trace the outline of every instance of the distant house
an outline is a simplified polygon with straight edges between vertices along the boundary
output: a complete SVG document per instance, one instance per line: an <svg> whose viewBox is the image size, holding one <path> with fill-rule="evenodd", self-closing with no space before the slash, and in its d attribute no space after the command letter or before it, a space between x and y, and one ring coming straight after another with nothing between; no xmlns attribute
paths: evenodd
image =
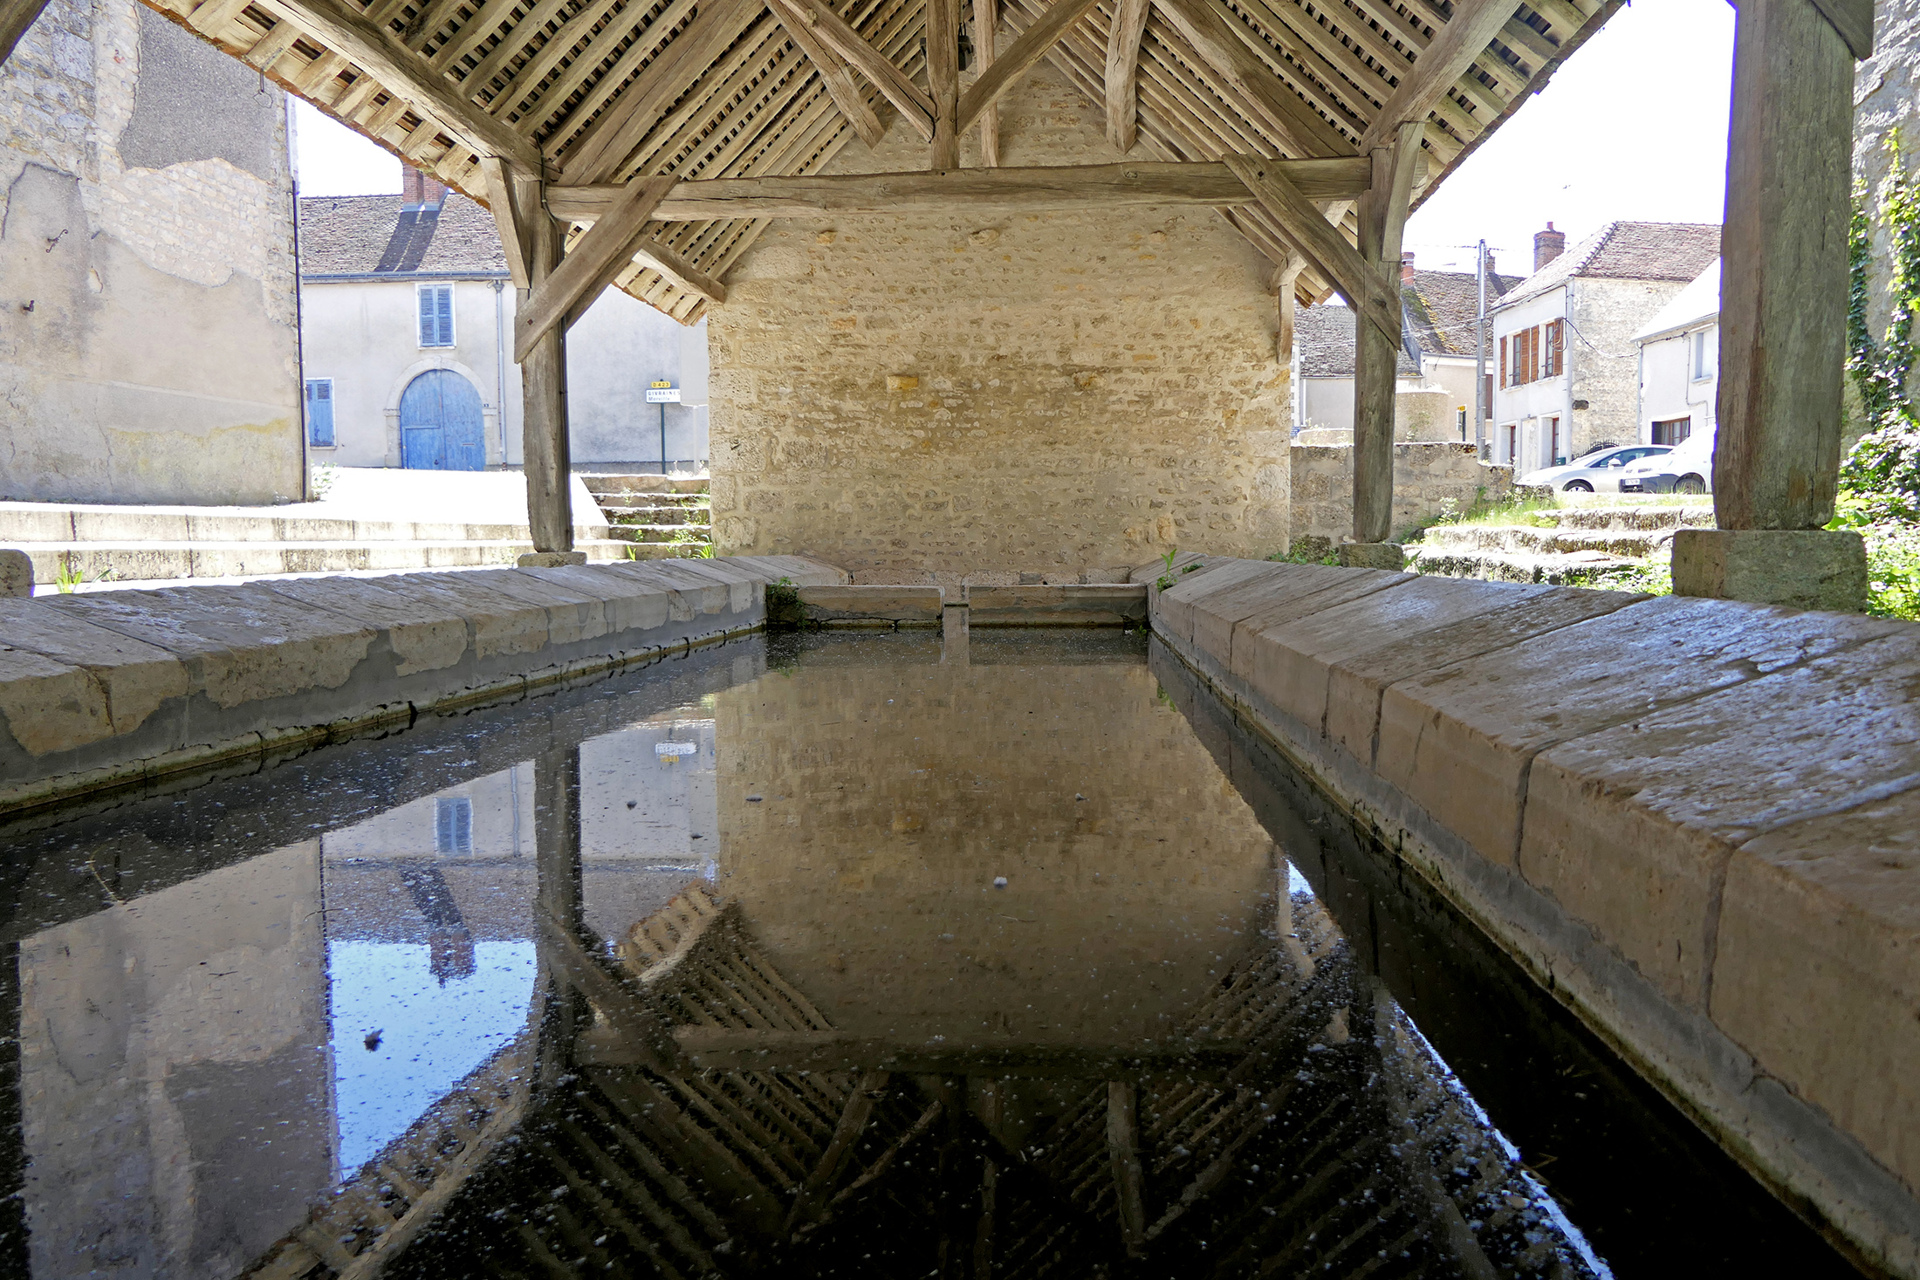
<svg viewBox="0 0 1920 1280"><path fill-rule="evenodd" d="M1478 284L1476 274L1416 270L1412 253L1403 255L1402 278L1403 343L1397 370L1395 436L1404 440L1472 440L1471 408L1474 402L1474 342L1478 309ZM1295 318L1294 430L1351 431L1353 423L1353 382L1355 351L1355 313L1343 305L1323 305L1302 309ZM1520 280L1490 271L1488 278L1489 307ZM1461 408L1467 409L1465 436L1460 435Z"/></svg>
<svg viewBox="0 0 1920 1280"><path fill-rule="evenodd" d="M1719 338L1720 262L1716 261L1691 282L1633 336L1639 351L1639 381L1638 442L1673 445L1714 430Z"/></svg>
<svg viewBox="0 0 1920 1280"><path fill-rule="evenodd" d="M300 200L301 326L309 450L312 461L346 466L475 469L521 466L521 387L511 348L516 299L492 217L485 209L408 167L401 196L307 197ZM568 393L572 462L577 469L697 469L708 461L706 322L687 328L617 289L607 291L568 332ZM657 380L680 391L679 403L648 403L647 390Z"/></svg>
<svg viewBox="0 0 1920 1280"><path fill-rule="evenodd" d="M1720 227L1715 224L1673 224L1619 221L1611 223L1567 250L1564 234L1549 227L1535 236L1535 271L1491 308L1496 360L1493 460L1524 472L1566 461L1601 443L1638 440L1639 352L1633 336L1719 255Z"/></svg>

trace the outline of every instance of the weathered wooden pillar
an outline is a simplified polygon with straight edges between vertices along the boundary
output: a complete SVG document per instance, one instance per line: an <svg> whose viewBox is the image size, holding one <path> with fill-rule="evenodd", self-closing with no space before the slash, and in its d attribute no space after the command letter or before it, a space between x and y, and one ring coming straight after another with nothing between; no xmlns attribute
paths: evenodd
<svg viewBox="0 0 1920 1280"><path fill-rule="evenodd" d="M1295 353L1295 330L1297 306L1297 281L1305 265L1305 259L1295 253L1290 253L1286 262L1275 270L1271 286L1277 297L1276 360L1280 365L1290 367Z"/></svg>
<svg viewBox="0 0 1920 1280"><path fill-rule="evenodd" d="M1342 564L1398 570L1404 563L1404 552L1389 541L1392 520L1394 419L1397 359L1402 339L1399 277L1402 236L1421 145L1423 123L1410 122L1397 129L1392 145L1372 150L1373 182L1358 204L1359 249L1365 268L1379 279L1389 301L1390 329L1364 314L1357 314L1354 376L1353 539L1336 550Z"/></svg>
<svg viewBox="0 0 1920 1280"><path fill-rule="evenodd" d="M570 484L570 449L566 371L566 326L560 323L541 338L521 364L523 397L523 466L528 489L529 518L535 554L521 559L523 564L584 563L584 556L574 552ZM535 289L561 264L565 230L538 207L527 220L529 274L533 288L517 291L517 307L526 309Z"/></svg>
<svg viewBox="0 0 1920 1280"><path fill-rule="evenodd" d="M579 748L575 746L545 751L534 758L534 824L539 908L557 923L576 933L582 928L583 896L581 861Z"/></svg>
<svg viewBox="0 0 1920 1280"><path fill-rule="evenodd" d="M929 85L935 106L934 136L931 145L929 167L933 169L959 168L958 99L958 52L959 0L926 0L926 51Z"/></svg>
<svg viewBox="0 0 1920 1280"><path fill-rule="evenodd" d="M1737 21L1723 247L1714 497L1718 529L1682 531L1674 540L1673 565L1675 593L1834 609L1863 608L1867 582L1863 542L1856 533L1820 530L1833 514L1841 447L1842 386L1849 283L1848 238L1854 57L1871 51L1871 0L1740 0Z"/></svg>

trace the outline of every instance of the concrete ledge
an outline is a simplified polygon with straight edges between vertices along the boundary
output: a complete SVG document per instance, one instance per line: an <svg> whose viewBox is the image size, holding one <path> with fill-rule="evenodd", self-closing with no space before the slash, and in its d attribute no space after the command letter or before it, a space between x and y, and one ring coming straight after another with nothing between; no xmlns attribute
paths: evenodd
<svg viewBox="0 0 1920 1280"><path fill-rule="evenodd" d="M885 586L877 585L811 586L801 585L791 606L777 608L774 620L792 625L843 627L940 627L945 599L943 588L935 586Z"/></svg>
<svg viewBox="0 0 1920 1280"><path fill-rule="evenodd" d="M844 582L842 571L797 557L744 557L192 587L0 600L0 814L103 787L148 781L170 773L409 720L423 710L474 705L750 631L765 623L764 586L781 578L811 585Z"/></svg>
<svg viewBox="0 0 1920 1280"><path fill-rule="evenodd" d="M1154 630L1298 767L1453 902L1727 1148L1855 1258L1875 1270L1920 1276L1920 925L1920 626L1724 601L1490 583L1308 565L1223 562L1153 597Z"/></svg>
<svg viewBox="0 0 1920 1280"><path fill-rule="evenodd" d="M1147 619L1147 588L1144 584L1070 585L1055 585L969 588L967 602L970 627L1031 626L1087 626L1100 627L1144 625Z"/></svg>

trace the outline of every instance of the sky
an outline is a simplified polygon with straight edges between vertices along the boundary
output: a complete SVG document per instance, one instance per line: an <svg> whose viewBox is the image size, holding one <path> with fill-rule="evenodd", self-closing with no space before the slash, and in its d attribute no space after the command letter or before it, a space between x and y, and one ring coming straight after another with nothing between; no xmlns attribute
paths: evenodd
<svg viewBox="0 0 1920 1280"><path fill-rule="evenodd" d="M1717 223L1722 217L1734 16L1728 0L1641 0L1624 8L1559 71L1549 84L1460 166L1409 222L1404 241L1421 267L1472 270L1474 242L1487 239L1499 271L1522 276L1531 270L1532 234L1551 222L1574 242L1613 219ZM400 161L301 101L296 104L297 167L302 195L398 194Z"/></svg>

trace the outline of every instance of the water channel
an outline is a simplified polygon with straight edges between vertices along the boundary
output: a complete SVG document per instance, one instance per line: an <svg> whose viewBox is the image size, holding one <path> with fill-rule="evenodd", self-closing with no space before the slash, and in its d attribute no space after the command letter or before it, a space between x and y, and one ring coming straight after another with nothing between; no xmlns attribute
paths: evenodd
<svg viewBox="0 0 1920 1280"><path fill-rule="evenodd" d="M636 672L219 777L43 814L6 827L0 974L0 1274L35 1277L698 1276L1040 1277L1848 1275L1851 1268L1434 895L1365 839L1165 651L1135 632L775 634L698 651Z"/></svg>

